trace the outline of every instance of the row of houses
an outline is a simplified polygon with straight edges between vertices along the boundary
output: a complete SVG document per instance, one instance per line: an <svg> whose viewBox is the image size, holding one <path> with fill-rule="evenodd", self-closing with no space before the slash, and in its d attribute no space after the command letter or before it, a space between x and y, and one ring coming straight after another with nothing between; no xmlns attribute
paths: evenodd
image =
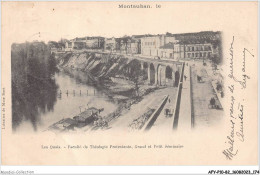
<svg viewBox="0 0 260 175"><path fill-rule="evenodd" d="M102 37L85 37L81 38L76 38L66 42L65 47L65 51L68 51L84 49L96 49L103 48L104 46L104 38Z"/></svg>
<svg viewBox="0 0 260 175"><path fill-rule="evenodd" d="M141 41L140 38L137 38L133 36L131 37L125 36L127 37L117 38L113 38L115 37L110 38L106 38L104 44L104 50L112 52L119 52L123 54L140 54L141 50L141 44L140 46Z"/></svg>
<svg viewBox="0 0 260 175"><path fill-rule="evenodd" d="M221 32L215 32L209 31L207 32L203 32L183 34L172 34L170 33L154 35L140 35L126 36L119 38L111 37L113 38L96 37L92 37L76 38L66 42L65 51L70 51L80 49L98 49L109 52L115 52L123 54L136 54L145 56L150 57L156 57L172 59L193 58L193 59L200 58L209 58L213 55L219 56L221 42L215 42L217 41L221 41Z"/></svg>

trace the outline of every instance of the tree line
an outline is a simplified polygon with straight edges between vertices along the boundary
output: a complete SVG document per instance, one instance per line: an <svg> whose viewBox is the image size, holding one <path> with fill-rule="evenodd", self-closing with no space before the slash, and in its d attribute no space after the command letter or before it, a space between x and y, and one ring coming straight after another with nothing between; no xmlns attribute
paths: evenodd
<svg viewBox="0 0 260 175"><path fill-rule="evenodd" d="M12 125L14 132L22 121L27 120L31 122L33 127L36 132L37 129L37 125L40 121L39 114L52 110L56 99L56 94L57 86L54 78L54 74L57 70L56 66L56 62L54 54L51 55L50 46L42 42L25 42L27 43L18 44L14 43L11 47L11 66L12 88Z"/></svg>

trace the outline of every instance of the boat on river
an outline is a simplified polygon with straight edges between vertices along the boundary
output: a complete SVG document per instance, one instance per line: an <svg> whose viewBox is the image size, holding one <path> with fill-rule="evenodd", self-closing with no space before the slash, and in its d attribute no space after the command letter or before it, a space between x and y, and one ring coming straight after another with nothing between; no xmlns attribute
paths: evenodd
<svg viewBox="0 0 260 175"><path fill-rule="evenodd" d="M100 115L99 115L104 109L105 108L98 109L94 107L90 107L92 108L89 108L77 115L72 118L64 118L61 120L49 126L47 130L57 132L64 132L68 131L73 130L76 128L81 128L85 126L93 124L94 122L100 118Z"/></svg>

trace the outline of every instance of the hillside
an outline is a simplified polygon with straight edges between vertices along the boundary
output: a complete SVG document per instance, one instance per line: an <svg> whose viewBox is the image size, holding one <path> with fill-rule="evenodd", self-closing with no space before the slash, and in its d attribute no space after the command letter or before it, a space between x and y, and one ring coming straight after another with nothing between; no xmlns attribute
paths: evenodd
<svg viewBox="0 0 260 175"><path fill-rule="evenodd" d="M59 67L61 68L81 81L86 83L91 84L100 89L103 89L105 93L114 98L123 98L125 97L130 98L134 98L137 96L142 96L150 91L156 87L148 85L145 80L147 77L145 70L141 70L141 66L139 61L135 59L132 60L118 55L102 54L98 54L86 52L80 53L70 53L62 54L58 56L59 63Z"/></svg>

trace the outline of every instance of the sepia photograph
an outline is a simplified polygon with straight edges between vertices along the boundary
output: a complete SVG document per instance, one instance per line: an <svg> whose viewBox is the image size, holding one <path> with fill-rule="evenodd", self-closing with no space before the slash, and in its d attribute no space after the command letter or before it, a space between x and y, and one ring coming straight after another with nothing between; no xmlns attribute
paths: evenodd
<svg viewBox="0 0 260 175"><path fill-rule="evenodd" d="M258 139L258 50L258 2L164 2L160 1L118 2L7 2L2 2L1 103L1 162L5 165L100 165L136 165L203 166L208 165L239 166L244 165L257 166L259 162ZM257 167L252 167L250 174L257 174ZM212 174L216 170L213 168L207 173ZM247 170L241 166L239 170Z"/></svg>
<svg viewBox="0 0 260 175"><path fill-rule="evenodd" d="M202 31L195 33L185 33L175 34L167 32L163 34L148 34L106 38L102 36L88 36L69 39L62 38L58 41L50 41L46 43L36 40L29 42L12 44L11 53L12 88L12 128L14 133L22 131L33 132L42 132L51 131L56 133L75 132L91 132L112 130L116 129L131 132L142 132L153 130L170 132L179 127L195 128L206 127L218 124L223 117L222 101L224 97L224 80L222 70L222 36L220 31ZM35 38L40 37L44 34L38 33Z"/></svg>

